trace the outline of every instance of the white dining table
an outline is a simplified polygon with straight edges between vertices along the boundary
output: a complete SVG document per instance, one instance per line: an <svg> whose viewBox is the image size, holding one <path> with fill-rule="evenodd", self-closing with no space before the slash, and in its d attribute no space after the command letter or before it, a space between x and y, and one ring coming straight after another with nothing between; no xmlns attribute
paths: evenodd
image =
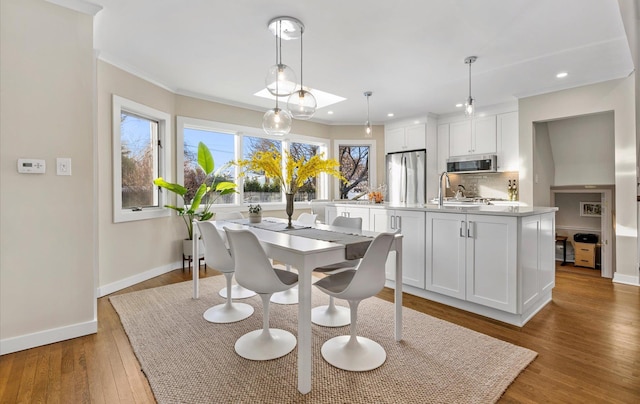
<svg viewBox="0 0 640 404"><path fill-rule="evenodd" d="M310 393L312 385L312 334L311 317L312 273L314 268L344 261L346 248L344 244L313 239L276 231L263 229L229 221L215 221L218 230L223 232L225 227L232 229L248 229L256 235L264 249L268 257L296 268L299 274L298 333L298 390L303 394ZM395 330L394 335L396 341L400 341L402 337L402 282L395 282L394 305ZM396 234L392 247L392 251L396 251L395 280L402 280L402 234ZM374 232L340 228L334 228L328 225L318 224L313 227L324 230L343 231L347 230L351 233L356 233L366 236L375 237L378 233ZM193 299L199 299L199 271L195 269L192 271L193 281ZM198 243L194 241L199 239L198 227L194 222L193 256L198 257ZM285 219L271 218L265 218L264 220L286 222Z"/></svg>

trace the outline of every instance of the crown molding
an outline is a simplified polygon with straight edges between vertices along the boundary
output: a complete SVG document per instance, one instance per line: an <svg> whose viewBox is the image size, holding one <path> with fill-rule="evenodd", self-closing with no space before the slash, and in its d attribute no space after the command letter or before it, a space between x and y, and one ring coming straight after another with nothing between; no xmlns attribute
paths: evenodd
<svg viewBox="0 0 640 404"><path fill-rule="evenodd" d="M93 3L83 0L44 0L50 3L54 4L85 14L89 15L94 16L104 8L97 4Z"/></svg>

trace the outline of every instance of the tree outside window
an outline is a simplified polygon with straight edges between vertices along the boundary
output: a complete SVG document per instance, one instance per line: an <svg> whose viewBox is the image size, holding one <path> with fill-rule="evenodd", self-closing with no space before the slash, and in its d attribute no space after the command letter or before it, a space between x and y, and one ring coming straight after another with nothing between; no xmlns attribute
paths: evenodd
<svg viewBox="0 0 640 404"><path fill-rule="evenodd" d="M244 193L244 202L254 204L259 203L278 202L282 202L281 184L278 180L266 177L263 172L249 172L245 177L243 189ZM282 142L276 140L265 138L246 136L243 139L244 146L243 155L243 159L250 159L253 154L260 151L265 151L274 150L282 151Z"/></svg>
<svg viewBox="0 0 640 404"><path fill-rule="evenodd" d="M369 166L370 146L366 145L340 145L338 150L339 154L340 170L342 174L348 181L340 184L340 199L352 199L364 193L367 193L369 189Z"/></svg>
<svg viewBox="0 0 640 404"><path fill-rule="evenodd" d="M157 146L158 140L158 122L145 118L140 117L123 110L120 115L121 153L122 197L122 209L140 208L158 206L158 199L153 186L153 179L158 176L158 150Z"/></svg>
<svg viewBox="0 0 640 404"><path fill-rule="evenodd" d="M191 201L197 189L207 176L197 164L197 156L198 144L201 140L210 150L216 166L219 170L216 175L211 177L208 181L207 185L213 188L220 182L235 182L235 175L231 163L234 158L234 134L222 133L206 130L190 128L184 128L184 160L183 164L184 176L184 186L189 190L185 196L185 201ZM202 202L206 203L208 198L218 198L212 203L217 204L230 204L234 203L234 194L220 196L208 194Z"/></svg>

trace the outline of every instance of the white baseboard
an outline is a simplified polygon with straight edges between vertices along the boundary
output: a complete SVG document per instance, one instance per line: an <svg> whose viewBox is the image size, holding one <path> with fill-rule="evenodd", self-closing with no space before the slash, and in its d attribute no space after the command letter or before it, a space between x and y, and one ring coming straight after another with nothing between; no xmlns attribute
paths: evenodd
<svg viewBox="0 0 640 404"><path fill-rule="evenodd" d="M640 276L635 276L619 274L620 273L616 272L615 271L614 276L612 281L616 283L626 284L636 286L640 286Z"/></svg>
<svg viewBox="0 0 640 404"><path fill-rule="evenodd" d="M97 331L97 319L82 323L75 324L68 326L46 330L11 338L0 340L0 355L8 354L19 351L66 340L96 333Z"/></svg>
<svg viewBox="0 0 640 404"><path fill-rule="evenodd" d="M181 266L181 262L177 262L154 268L149 270L124 279L105 285L99 286L97 292L98 297L102 297L115 292L142 282L169 272Z"/></svg>

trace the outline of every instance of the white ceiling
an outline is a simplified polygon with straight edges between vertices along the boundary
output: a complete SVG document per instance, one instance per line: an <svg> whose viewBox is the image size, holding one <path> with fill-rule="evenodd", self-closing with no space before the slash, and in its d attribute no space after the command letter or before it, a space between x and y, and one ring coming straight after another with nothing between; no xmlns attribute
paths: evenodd
<svg viewBox="0 0 640 404"><path fill-rule="evenodd" d="M518 98L627 76L634 70L617 0L323 0L226 0L90 0L104 7L95 19L95 47L102 59L180 94L186 94L262 111L272 108L274 102L252 95L263 88L267 69L275 63L275 39L266 26L276 16L292 16L304 22L304 85L347 98L343 102L318 110L312 120L330 124L364 124L367 107L363 91L371 90L370 107L371 119L376 125L391 120L431 113L440 115L459 111L454 104L464 101L468 94L468 66L464 64L464 57L475 55L479 58L472 66L472 93L480 110L485 106L514 101ZM300 71L300 41L283 42L283 62L293 68L298 76ZM560 70L570 73L564 80L554 77Z"/></svg>

